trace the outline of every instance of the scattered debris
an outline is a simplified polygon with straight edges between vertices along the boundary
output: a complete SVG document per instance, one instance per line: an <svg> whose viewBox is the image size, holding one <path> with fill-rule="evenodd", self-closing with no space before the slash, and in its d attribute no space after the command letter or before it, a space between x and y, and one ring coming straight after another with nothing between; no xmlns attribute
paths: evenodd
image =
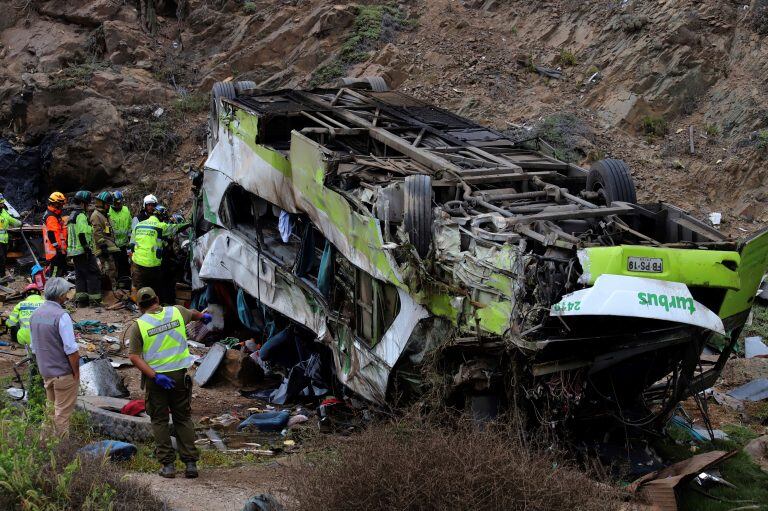
<svg viewBox="0 0 768 511"><path fill-rule="evenodd" d="M722 478L722 476L719 471L714 469L705 472L701 472L696 478L695 480L697 484L706 489L713 487L717 485L721 485L736 489L737 487L731 483Z"/></svg>
<svg viewBox="0 0 768 511"><path fill-rule="evenodd" d="M205 433L208 438L217 450L222 451L222 452L227 451L227 447L222 439L217 432L212 429L208 429Z"/></svg>
<svg viewBox="0 0 768 511"><path fill-rule="evenodd" d="M218 369L226 355L227 348L219 343L213 345L204 357L196 371L193 379L196 384L201 387L207 385Z"/></svg>
<svg viewBox="0 0 768 511"><path fill-rule="evenodd" d="M764 378L760 378L732 390L728 394L732 397L744 401L760 401L768 398L768 379Z"/></svg>
<svg viewBox="0 0 768 511"><path fill-rule="evenodd" d="M711 212L708 217L710 221L713 226L717 226L720 225L722 218L722 214L719 212Z"/></svg>
<svg viewBox="0 0 768 511"><path fill-rule="evenodd" d="M137 447L133 444L114 440L105 440L88 444L77 450L82 454L95 457L104 457L108 456L111 461L126 461L135 456L138 451Z"/></svg>
<svg viewBox="0 0 768 511"><path fill-rule="evenodd" d="M121 378L108 359L98 359L83 364L80 369L80 387L85 395L98 396L104 396L118 398L126 397L129 393Z"/></svg>
<svg viewBox="0 0 768 511"><path fill-rule="evenodd" d="M145 401L143 400L132 400L126 404L120 409L120 413L124 415L137 416L144 414L146 410Z"/></svg>
<svg viewBox="0 0 768 511"><path fill-rule="evenodd" d="M269 494L259 494L250 498L246 503L242 511L284 511L285 508L278 502L276 498Z"/></svg>
<svg viewBox="0 0 768 511"><path fill-rule="evenodd" d="M764 357L768 356L768 346L763 342L763 338L759 336L754 336L745 338L745 358Z"/></svg>
<svg viewBox="0 0 768 511"><path fill-rule="evenodd" d="M97 320L83 320L73 324L74 330L87 334L107 334L119 330L119 326L114 324L107 324ZM113 337L110 338L116 340L114 341L120 343Z"/></svg>
<svg viewBox="0 0 768 511"><path fill-rule="evenodd" d="M740 412L744 411L744 405L741 400L735 398L717 391L713 389L711 395L717 404L721 405L736 411Z"/></svg>
<svg viewBox="0 0 768 511"><path fill-rule="evenodd" d="M277 431L282 431L288 424L290 413L284 410L282 411L267 412L252 414L237 426L237 431L247 430L245 429L255 428L262 432Z"/></svg>
<svg viewBox="0 0 768 511"><path fill-rule="evenodd" d="M694 456L688 459L642 477L632 483L628 488L632 491L640 491L650 502L655 508L661 511L677 511L678 507L675 488L681 484L689 481L702 472L732 456L737 452L712 451Z"/></svg>

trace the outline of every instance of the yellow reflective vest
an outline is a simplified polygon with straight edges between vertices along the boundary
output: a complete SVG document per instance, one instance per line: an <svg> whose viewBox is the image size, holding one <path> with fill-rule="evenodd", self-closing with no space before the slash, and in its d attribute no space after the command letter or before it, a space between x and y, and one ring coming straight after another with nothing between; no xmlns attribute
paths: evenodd
<svg viewBox="0 0 768 511"><path fill-rule="evenodd" d="M9 213L7 209L3 209L0 212L0 243L8 244L9 240L9 235L8 231L9 227L16 227L20 226L22 222L14 217Z"/></svg>
<svg viewBox="0 0 768 511"><path fill-rule="evenodd" d="M175 306L168 306L155 313L146 313L136 320L142 337L143 343L142 357L147 364L158 373L164 373L188 368L192 365L193 361L189 351L186 336L186 327L181 313Z"/></svg>
<svg viewBox="0 0 768 511"><path fill-rule="evenodd" d="M144 267L157 267L161 265L162 259L164 236L167 228L167 224L158 220L156 216L152 215L147 219L139 223L134 227L131 241L134 246L132 259L135 264Z"/></svg>
<svg viewBox="0 0 768 511"><path fill-rule="evenodd" d="M31 315L45 302L44 298L40 295L32 294L16 305L9 316L6 325L10 327L18 325L19 329L17 335L17 340L21 345L29 345L31 340L30 319Z"/></svg>

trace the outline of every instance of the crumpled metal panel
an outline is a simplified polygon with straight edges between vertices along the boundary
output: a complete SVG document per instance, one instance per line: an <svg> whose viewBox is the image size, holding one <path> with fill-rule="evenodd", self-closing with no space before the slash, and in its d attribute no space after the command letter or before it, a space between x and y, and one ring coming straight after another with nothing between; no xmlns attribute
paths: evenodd
<svg viewBox="0 0 768 511"><path fill-rule="evenodd" d="M113 367L108 359L99 359L83 364L80 368L80 390L85 395L115 397L125 397L129 395L129 392L123 383L122 379Z"/></svg>

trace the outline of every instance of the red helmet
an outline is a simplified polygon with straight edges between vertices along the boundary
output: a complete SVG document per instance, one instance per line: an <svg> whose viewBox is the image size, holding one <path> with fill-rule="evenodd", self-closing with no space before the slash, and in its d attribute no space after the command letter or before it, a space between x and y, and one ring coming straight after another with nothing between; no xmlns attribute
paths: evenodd
<svg viewBox="0 0 768 511"><path fill-rule="evenodd" d="M31 283L27 285L24 290L25 293L31 291L40 292L40 290L39 286L35 283Z"/></svg>

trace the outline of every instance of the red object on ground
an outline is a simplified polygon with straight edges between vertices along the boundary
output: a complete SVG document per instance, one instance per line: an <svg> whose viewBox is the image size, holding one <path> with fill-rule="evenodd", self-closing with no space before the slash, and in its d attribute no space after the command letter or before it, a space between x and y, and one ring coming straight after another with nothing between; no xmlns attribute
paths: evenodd
<svg viewBox="0 0 768 511"><path fill-rule="evenodd" d="M129 415L133 416L137 416L145 411L145 400L132 400L123 407L120 411L121 414Z"/></svg>

